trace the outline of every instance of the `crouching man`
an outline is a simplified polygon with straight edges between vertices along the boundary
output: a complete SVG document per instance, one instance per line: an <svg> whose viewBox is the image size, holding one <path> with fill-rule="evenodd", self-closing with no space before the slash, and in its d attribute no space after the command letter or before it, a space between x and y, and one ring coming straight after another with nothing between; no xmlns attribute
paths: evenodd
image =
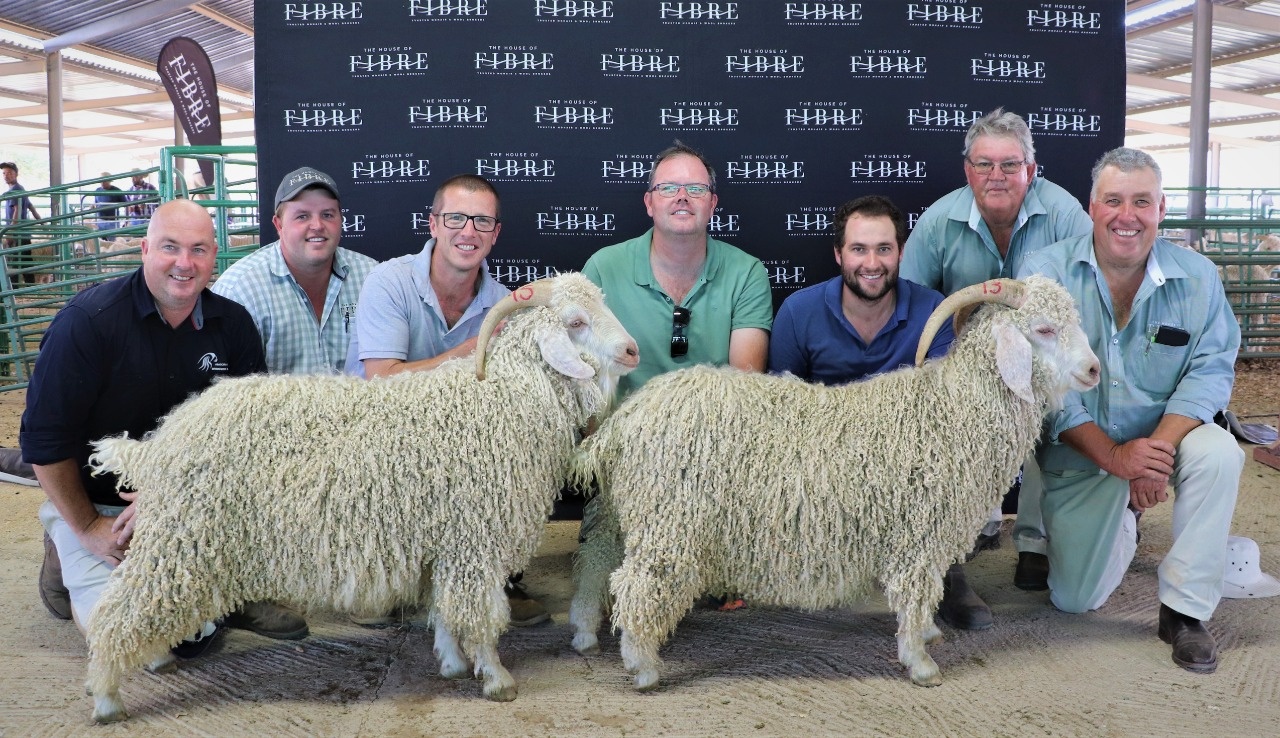
<svg viewBox="0 0 1280 738"><path fill-rule="evenodd" d="M1095 166L1089 209L1094 233L1062 241L1027 257L1019 276L1039 272L1059 281L1075 296L1091 347L1101 361L1102 381L1091 393L1068 395L1063 410L1050 417L1048 442L1038 452L1044 483L1043 515L1047 533L1051 600L1062 611L1083 612L1101 607L1120 583L1136 551L1136 516L1168 499L1167 487L1174 486L1172 546L1159 567L1159 638L1171 644L1174 663L1193 672L1208 673L1217 669L1216 643L1201 621L1210 619L1222 594L1227 538L1245 457L1232 436L1211 420L1229 401L1240 334L1214 265L1204 256L1156 237L1165 209L1159 166L1143 151L1121 148L1106 153Z"/></svg>
<svg viewBox="0 0 1280 738"><path fill-rule="evenodd" d="M46 558L40 582L42 598L54 616L74 620L82 632L112 570L126 558L134 522L134 495L127 490L117 495L115 475L91 477L87 463L93 440L126 432L135 439L152 430L169 410L219 377L245 375L265 370L261 339L244 307L206 290L214 269L217 244L208 211L189 200L175 200L156 209L142 245L142 265L136 272L80 292L60 311L46 330L30 384L20 430L21 449L49 499L41 506L40 519L46 531ZM271 637L293 639L307 635L306 623L296 615L268 603L247 603L235 617L242 626ZM174 648L179 657L199 656L213 640L216 628L209 623L202 634Z"/></svg>

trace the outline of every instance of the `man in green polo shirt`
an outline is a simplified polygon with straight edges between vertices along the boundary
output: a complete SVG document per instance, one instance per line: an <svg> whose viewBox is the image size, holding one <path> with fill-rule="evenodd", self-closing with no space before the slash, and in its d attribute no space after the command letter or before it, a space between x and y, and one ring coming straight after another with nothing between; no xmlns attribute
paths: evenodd
<svg viewBox="0 0 1280 738"><path fill-rule="evenodd" d="M657 155L643 200L654 227L639 237L601 249L588 260L582 272L605 292L606 303L640 345L640 367L619 381L619 394L624 397L658 374L697 364L728 365L751 371L763 371L767 362L769 332L772 322L772 300L767 273L760 260L731 245L708 237L706 228L717 203L714 170L699 152L678 141Z"/></svg>
<svg viewBox="0 0 1280 738"><path fill-rule="evenodd" d="M767 365L769 334L772 324L772 298L767 273L760 260L731 245L708 237L707 226L717 204L714 169L699 152L678 141L657 155L644 196L645 208L653 220L653 228L639 237L601 249L587 261L582 273L603 289L606 303L640 346L640 366L618 382L620 398L640 388L647 380L669 371L698 364L728 365L747 371L763 371ZM720 609L732 610L743 605L741 598L714 598ZM592 506L588 504L583 523L584 532L591 526Z"/></svg>

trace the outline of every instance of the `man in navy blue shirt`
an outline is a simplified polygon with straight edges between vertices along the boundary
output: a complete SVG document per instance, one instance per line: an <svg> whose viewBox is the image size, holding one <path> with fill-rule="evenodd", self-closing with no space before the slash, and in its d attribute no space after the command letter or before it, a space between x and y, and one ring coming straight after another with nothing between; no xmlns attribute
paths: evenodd
<svg viewBox="0 0 1280 738"><path fill-rule="evenodd" d="M829 385L842 384L913 365L918 343L928 318L943 299L943 294L897 276L906 237L904 215L887 198L871 195L843 204L836 212L833 224L834 256L842 274L827 281L798 291L783 302L775 319L769 349L769 370L773 373L789 372L800 378ZM974 630L989 628L994 623L990 609L967 584L962 564L953 564L944 579L944 596L937 615L953 627ZM945 355L955 337L950 320L936 334L927 353L929 358Z"/></svg>
<svg viewBox="0 0 1280 738"><path fill-rule="evenodd" d="M116 476L91 477L87 464L91 441L125 432L136 438L153 429L170 409L220 376L236 376L266 371L261 341L251 317L242 306L205 290L213 274L217 246L211 219L205 209L189 200L176 200L157 208L142 244L142 267L130 275L98 285L77 295L57 314L44 335L28 392L19 438L23 453L48 497L39 514L48 536L41 586L41 597L55 616L74 619L82 631L112 569L125 558L133 528L134 492L116 493ZM271 604L253 603L240 612L267 627L251 629L276 637L303 638L307 629L300 617ZM60 577L49 571L60 567Z"/></svg>

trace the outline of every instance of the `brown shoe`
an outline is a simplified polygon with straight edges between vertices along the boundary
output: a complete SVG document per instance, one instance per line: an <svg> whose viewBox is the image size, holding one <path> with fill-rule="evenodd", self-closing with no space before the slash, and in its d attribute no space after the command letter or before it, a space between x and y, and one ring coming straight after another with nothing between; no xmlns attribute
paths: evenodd
<svg viewBox="0 0 1280 738"><path fill-rule="evenodd" d="M532 626L550 620L549 612L535 599L529 596L521 585L514 583L509 583L506 587L510 610L510 625L518 627Z"/></svg>
<svg viewBox="0 0 1280 738"><path fill-rule="evenodd" d="M39 576L39 592L41 600L48 610L54 617L64 620L72 620L72 610L68 591L63 583L61 565L56 548L47 532L44 535L44 543L45 553Z"/></svg>
<svg viewBox="0 0 1280 738"><path fill-rule="evenodd" d="M223 622L226 627L248 630L268 638L284 640L298 640L306 637L310 632L304 619L285 607L269 602L245 602L240 609L228 615Z"/></svg>

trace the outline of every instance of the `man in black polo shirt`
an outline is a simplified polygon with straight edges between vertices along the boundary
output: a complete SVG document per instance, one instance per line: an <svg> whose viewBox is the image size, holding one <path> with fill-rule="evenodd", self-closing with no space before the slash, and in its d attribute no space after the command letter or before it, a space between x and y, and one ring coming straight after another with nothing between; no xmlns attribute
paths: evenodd
<svg viewBox="0 0 1280 738"><path fill-rule="evenodd" d="M125 558L133 528L133 493L116 494L116 475L90 476L87 461L92 440L125 432L136 438L151 430L170 409L220 376L236 376L265 371L262 343L251 317L242 306L205 289L213 274L217 246L210 216L204 208L188 200L174 200L156 209L142 245L142 267L131 274L99 285L78 294L58 313L45 333L30 384L19 438L25 460L31 464L48 498L39 515L46 531L46 560L41 576L41 596L55 617L74 618L82 632L112 570ZM240 626L275 638L301 638L307 634L305 621L285 609L266 603L250 603L237 614ZM189 648L178 655L198 655L204 648ZM203 643L207 646L213 631L207 625Z"/></svg>

